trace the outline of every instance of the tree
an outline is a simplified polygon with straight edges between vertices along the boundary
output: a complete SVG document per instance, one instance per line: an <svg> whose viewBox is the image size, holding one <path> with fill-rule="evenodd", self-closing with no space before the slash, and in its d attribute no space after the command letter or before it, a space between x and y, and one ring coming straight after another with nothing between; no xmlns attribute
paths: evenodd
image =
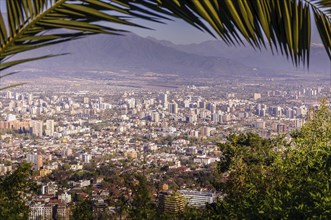
<svg viewBox="0 0 331 220"><path fill-rule="evenodd" d="M13 173L1 178L0 181L0 219L9 219L7 220L13 219L17 220L22 219L28 219L29 212L29 208L25 205L25 200L28 194L30 194L36 190L34 182L30 178L31 165L26 163L22 163Z"/></svg>
<svg viewBox="0 0 331 220"><path fill-rule="evenodd" d="M234 135L229 138L229 142L221 147L224 153L219 166L220 173L227 173L228 176L225 181L221 182L221 187L226 195L223 201L218 202L207 209L208 216L213 219L217 219L221 215L225 218L234 219L308 219L329 219L331 216L331 194L330 187L331 161L330 157L331 153L330 143L331 139L331 113L323 101L321 105L315 113L313 119L307 122L299 132L289 146L285 145L278 139L281 144L276 143L274 140L265 140L255 135L249 134ZM284 147L274 148L277 144Z"/></svg>
<svg viewBox="0 0 331 220"><path fill-rule="evenodd" d="M147 180L145 176L141 174L136 174L134 180L129 182L130 187L132 191L132 195L133 199L129 213L130 220L131 219L147 219L145 220L151 219L155 219L155 213L156 215L155 207L153 207L151 195L151 191L148 185Z"/></svg>
<svg viewBox="0 0 331 220"><path fill-rule="evenodd" d="M74 206L76 207L73 209L73 213L72 215L73 219L91 220L93 219L93 202L89 199L85 199Z"/></svg>
<svg viewBox="0 0 331 220"><path fill-rule="evenodd" d="M245 1L227 0L200 1L192 0L187 1L167 0L150 1L146 0L44 0L38 1L30 0L6 0L8 28L5 23L4 14L0 12L0 71L22 63L54 56L50 55L23 59L9 60L14 55L31 50L72 40L88 35L101 33L112 34L122 34L123 30L104 25L100 20L112 24L122 24L130 26L142 27L130 21L131 18L139 18L158 22L162 19L168 19L172 17L177 17L198 28L220 38L230 45L243 44L244 40L255 48L267 47L268 44L272 51L277 51L291 58L295 66L309 61L311 16L313 15L321 38L328 55L331 60L331 7L329 1L323 0L286 0L282 1L276 0L249 0ZM0 77L8 76L15 73L11 72Z"/></svg>

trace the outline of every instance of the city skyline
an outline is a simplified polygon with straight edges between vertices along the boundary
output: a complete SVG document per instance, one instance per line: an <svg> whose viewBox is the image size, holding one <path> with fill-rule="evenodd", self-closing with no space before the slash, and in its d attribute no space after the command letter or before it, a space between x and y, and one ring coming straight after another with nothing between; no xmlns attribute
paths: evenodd
<svg viewBox="0 0 331 220"><path fill-rule="evenodd" d="M225 219L330 219L331 213L330 175L331 111L330 97L331 87L330 23L331 7L325 0L243 1L232 0L208 1L171 1L45 0L0 0L0 15L6 15L5 2L9 5L9 18L4 18L5 25L0 28L0 84L0 219L55 220L87 219L92 220ZM174 20L160 24L142 19L164 12ZM226 42L233 42L236 46L229 47L226 43L215 40L210 34L201 32L199 28L215 33ZM138 24L155 30L138 28L130 22ZM311 29L307 22L315 17ZM317 34L316 24L323 31Z"/></svg>

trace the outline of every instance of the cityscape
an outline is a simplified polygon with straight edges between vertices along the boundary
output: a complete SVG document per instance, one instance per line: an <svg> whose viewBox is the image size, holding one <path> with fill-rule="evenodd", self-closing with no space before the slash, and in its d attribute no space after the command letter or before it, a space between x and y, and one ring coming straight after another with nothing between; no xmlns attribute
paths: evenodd
<svg viewBox="0 0 331 220"><path fill-rule="evenodd" d="M331 219L331 7L330 0L244 0L182 1L172 0L0 0L0 220L171 220L270 219Z"/></svg>
<svg viewBox="0 0 331 220"><path fill-rule="evenodd" d="M76 86L66 87L52 83L45 89L32 84L4 91L1 95L1 119L0 123L1 141L0 173L3 175L14 170L17 165L26 162L32 165L33 179L37 181L37 194L29 197L30 218L34 219L41 215L43 220L55 217L69 219L73 206L79 197L87 197L87 191L94 204L94 215L105 213L112 218L118 218L118 200L125 194L130 200L130 192L125 184L113 180L124 178L135 173L143 173L152 186L153 200L160 209L177 212L183 209L185 203L174 208L172 203L165 203L165 198L173 196L172 191L183 197L191 207L201 208L225 196L212 185L211 171L220 159L222 153L219 148L219 143L226 143L228 136L234 133L254 133L264 138L284 137L286 141L291 142L291 133L301 128L309 118L310 110L319 105L321 99L329 94L328 82L308 83L304 81L286 84L280 84L283 80L266 83L257 79L241 83L237 80L228 80L223 84L211 82L200 85L184 85L177 88L149 88L111 87L109 92L104 86L108 83L97 83L95 89L88 91Z"/></svg>

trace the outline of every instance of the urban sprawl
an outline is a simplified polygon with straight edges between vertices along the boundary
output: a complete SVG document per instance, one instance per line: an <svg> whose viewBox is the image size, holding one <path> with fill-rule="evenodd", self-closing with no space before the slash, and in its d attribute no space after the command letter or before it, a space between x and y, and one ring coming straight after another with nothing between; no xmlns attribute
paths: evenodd
<svg viewBox="0 0 331 220"><path fill-rule="evenodd" d="M290 141L290 133L299 128L309 119L310 109L317 105L329 90L325 87L294 86L289 88L274 88L270 85L237 83L227 85L227 89L203 85L199 86L190 85L172 89L161 89L123 88L112 92L104 90L84 91L76 89L72 90L68 89L41 90L24 87L3 91L0 99L1 113L0 130L1 134L0 157L0 174L4 175L12 171L24 161L32 165L33 177L37 182L39 192L26 198L26 204L30 209L30 219L50 219L55 216L68 220L77 200L89 196L94 203L93 212L108 212L116 217L118 211L118 202L123 195L130 199L131 192L122 180L126 176L136 172L142 172L154 187L153 198L155 202L161 209L175 212L182 208L169 203L165 198L174 190L187 201L188 205L199 208L222 198L222 193L215 190L208 180L211 170L220 157L219 143L225 143L228 134L254 132L265 138L283 136ZM181 203L180 199L172 201Z"/></svg>

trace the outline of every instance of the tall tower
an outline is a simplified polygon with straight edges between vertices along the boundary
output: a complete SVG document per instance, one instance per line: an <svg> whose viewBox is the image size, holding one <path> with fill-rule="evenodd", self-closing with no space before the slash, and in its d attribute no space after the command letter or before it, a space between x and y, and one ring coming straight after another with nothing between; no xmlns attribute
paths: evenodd
<svg viewBox="0 0 331 220"><path fill-rule="evenodd" d="M169 103L168 107L169 113L176 114L178 113L178 104L176 103Z"/></svg>
<svg viewBox="0 0 331 220"><path fill-rule="evenodd" d="M41 154L37 154L36 157L36 162L35 162L37 170L38 170L42 169L40 168L43 167L43 159Z"/></svg>
<svg viewBox="0 0 331 220"><path fill-rule="evenodd" d="M151 120L154 122L159 122L160 120L160 116L158 112L152 112L151 116Z"/></svg>
<svg viewBox="0 0 331 220"><path fill-rule="evenodd" d="M30 126L32 130L32 134L33 134L39 137L43 136L43 122L41 121L31 121L30 124Z"/></svg>
<svg viewBox="0 0 331 220"><path fill-rule="evenodd" d="M167 106L168 102L168 98L167 93L163 93L162 95L161 93L161 100L163 105L166 106Z"/></svg>
<svg viewBox="0 0 331 220"><path fill-rule="evenodd" d="M54 134L54 120L46 120L46 129L45 131L46 135L51 136L55 135Z"/></svg>
<svg viewBox="0 0 331 220"><path fill-rule="evenodd" d="M37 153L36 151L35 153L31 154L27 154L26 158L27 159L25 160L33 165L33 170L40 170L43 165L43 160L42 155Z"/></svg>

